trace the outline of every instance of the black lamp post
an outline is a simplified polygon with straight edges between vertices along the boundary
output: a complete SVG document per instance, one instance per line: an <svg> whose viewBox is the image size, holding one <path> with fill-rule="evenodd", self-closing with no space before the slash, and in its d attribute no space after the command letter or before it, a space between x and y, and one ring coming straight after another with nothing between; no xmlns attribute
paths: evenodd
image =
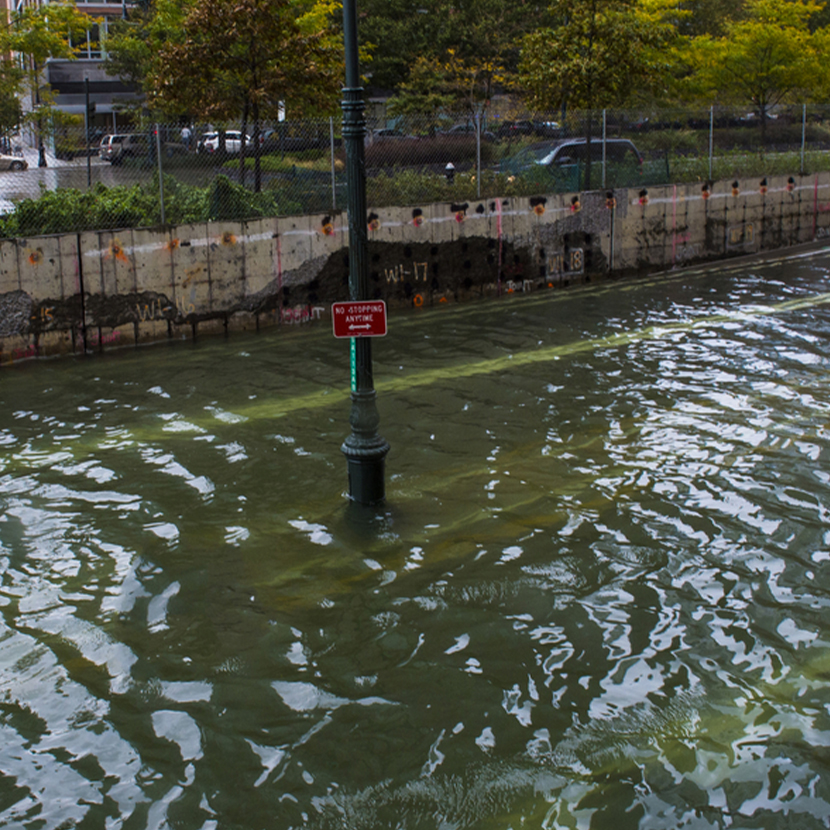
<svg viewBox="0 0 830 830"><path fill-rule="evenodd" d="M363 89L360 83L357 30L356 0L343 0L343 10L346 84L343 90L343 137L346 154L349 236L349 287L351 301L369 300L368 271L368 242L364 146L365 131ZM351 339L351 433L340 447L348 460L349 496L359 504L370 505L381 503L385 497L384 467L389 445L377 432L379 421L372 371L371 338L356 337Z"/></svg>

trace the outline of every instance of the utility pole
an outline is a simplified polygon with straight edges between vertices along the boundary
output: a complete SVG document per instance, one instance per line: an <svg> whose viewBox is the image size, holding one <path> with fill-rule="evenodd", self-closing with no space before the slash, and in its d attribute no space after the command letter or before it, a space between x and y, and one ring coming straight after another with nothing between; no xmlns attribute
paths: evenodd
<svg viewBox="0 0 830 830"><path fill-rule="evenodd" d="M343 139L346 151L349 239L349 287L351 301L369 301L368 270L368 233L364 150L365 128L363 90L360 80L358 49L356 0L343 0L345 62L345 86L343 90ZM373 383L371 339L367 337L351 337L351 406L350 423L352 431L340 448L348 460L349 496L359 504L370 505L382 503L385 498L385 458L390 445L376 432L380 422Z"/></svg>

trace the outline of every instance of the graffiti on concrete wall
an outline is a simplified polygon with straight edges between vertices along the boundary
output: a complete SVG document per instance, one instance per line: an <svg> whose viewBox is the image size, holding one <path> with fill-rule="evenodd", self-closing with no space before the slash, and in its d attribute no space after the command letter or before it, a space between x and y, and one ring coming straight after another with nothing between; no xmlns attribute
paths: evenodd
<svg viewBox="0 0 830 830"><path fill-rule="evenodd" d="M559 251L548 255L546 261L546 276L549 278L554 277L559 278L567 274L580 274L584 272L585 268L585 253L583 248L576 248L569 251Z"/></svg>
<svg viewBox="0 0 830 830"><path fill-rule="evenodd" d="M144 322L176 319L182 317L186 317L196 312L196 305L179 297L174 304L163 297L135 303L135 321Z"/></svg>
<svg viewBox="0 0 830 830"><path fill-rule="evenodd" d="M33 305L31 297L26 292L19 290L0 295L0 337L8 337L27 333L30 326Z"/></svg>
<svg viewBox="0 0 830 830"><path fill-rule="evenodd" d="M223 224L220 227L122 231L116 239L112 234L72 235L56 240L0 240L0 359L49 353L49 351L140 342L167 336L195 336L199 326L215 331L237 314L240 326L314 324L328 315L331 303L350 298L348 235L344 214ZM596 274L660 267L827 237L815 217L828 211L830 185L811 181L814 200L792 200L792 189L770 183L760 206L750 200L736 203L744 221L735 222L736 200L744 200L754 192L741 188L730 196L729 185L712 184L711 192L729 199L728 211L718 212L719 199L708 200L698 228L680 206L702 199L698 184L684 195L679 188L652 188L647 199L621 191L529 197L376 210L368 215L369 299L385 299L390 307L429 307L476 297L556 290ZM794 217L776 235L763 230L769 215Z"/></svg>
<svg viewBox="0 0 830 830"><path fill-rule="evenodd" d="M749 222L727 227L727 233L726 246L728 250L752 248L755 243L754 223Z"/></svg>
<svg viewBox="0 0 830 830"><path fill-rule="evenodd" d="M413 262L408 266L403 264L384 269L384 275L387 283L393 283L404 282L408 279L412 279L415 282L426 282L428 277L429 262Z"/></svg>
<svg viewBox="0 0 830 830"><path fill-rule="evenodd" d="M321 319L323 315L328 310L326 306L297 306L295 307L284 307L279 310L280 322L284 324L294 325L306 323Z"/></svg>

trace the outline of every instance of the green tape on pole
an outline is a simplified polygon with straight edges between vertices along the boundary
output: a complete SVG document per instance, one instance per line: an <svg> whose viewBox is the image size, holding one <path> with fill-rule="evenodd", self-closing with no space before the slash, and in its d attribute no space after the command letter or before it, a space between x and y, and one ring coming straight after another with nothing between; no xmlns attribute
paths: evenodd
<svg viewBox="0 0 830 830"><path fill-rule="evenodd" d="M357 369L356 338L352 337L350 340L350 364L351 386L351 392L357 392Z"/></svg>

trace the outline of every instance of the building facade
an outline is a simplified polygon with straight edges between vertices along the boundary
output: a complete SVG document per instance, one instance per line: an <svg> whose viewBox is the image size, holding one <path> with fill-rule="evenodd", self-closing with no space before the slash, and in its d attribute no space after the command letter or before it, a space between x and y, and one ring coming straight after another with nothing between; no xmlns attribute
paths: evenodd
<svg viewBox="0 0 830 830"><path fill-rule="evenodd" d="M99 0L75 0L75 6L96 20L84 36L73 41L77 56L76 60L50 59L45 63L40 82L50 88L55 108L66 113L84 115L88 96L94 112L89 128L101 132L115 132L131 120L129 111L142 101L142 96L133 86L107 74L103 67L109 30L113 22L126 16L131 3L121 0L106 3ZM12 12L28 6L46 6L50 0L0 0L0 15L6 20ZM24 110L29 108L24 101Z"/></svg>

